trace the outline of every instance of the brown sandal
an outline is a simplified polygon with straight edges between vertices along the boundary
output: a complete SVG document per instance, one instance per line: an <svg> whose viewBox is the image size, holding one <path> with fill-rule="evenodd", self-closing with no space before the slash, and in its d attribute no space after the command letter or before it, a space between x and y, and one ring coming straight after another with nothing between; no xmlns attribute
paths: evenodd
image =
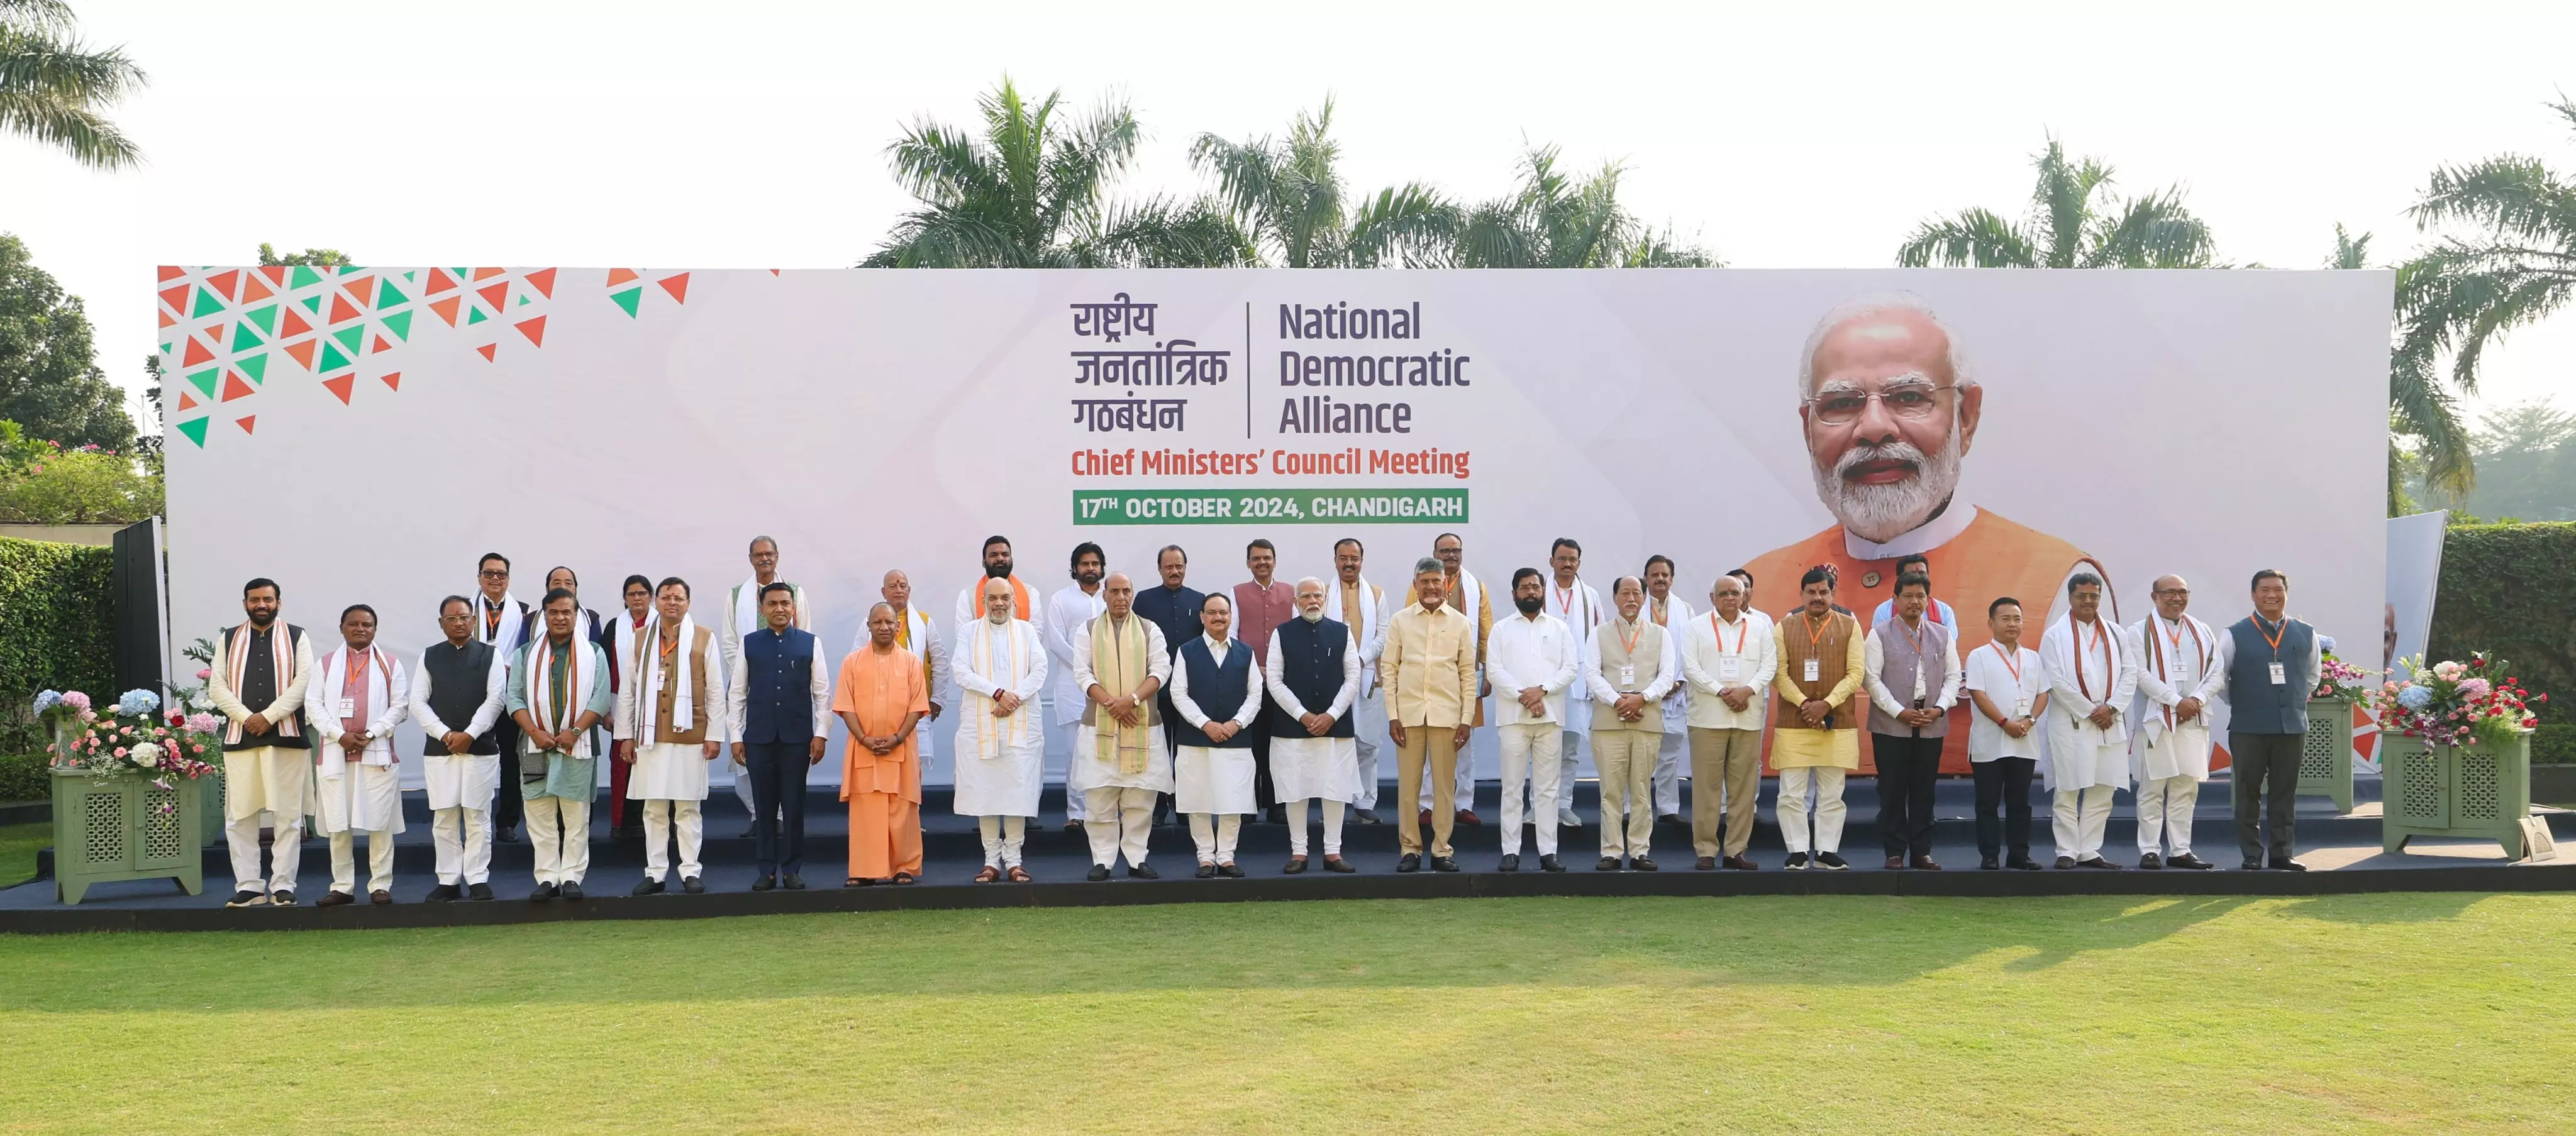
<svg viewBox="0 0 2576 1136"><path fill-rule="evenodd" d="M997 882L1002 878L1000 870L993 866L986 864L975 876L972 882L980 884L985 883Z"/></svg>
<svg viewBox="0 0 2576 1136"><path fill-rule="evenodd" d="M844 888L854 888L874 885L875 880L852 876L845 879Z"/></svg>
<svg viewBox="0 0 2576 1136"><path fill-rule="evenodd" d="M911 873L903 872L898 872L888 881L893 885L911 885L919 882Z"/></svg>
<svg viewBox="0 0 2576 1136"><path fill-rule="evenodd" d="M1008 876L1009 882L1018 883L1031 883L1033 878L1022 866L1014 865L1008 869Z"/></svg>

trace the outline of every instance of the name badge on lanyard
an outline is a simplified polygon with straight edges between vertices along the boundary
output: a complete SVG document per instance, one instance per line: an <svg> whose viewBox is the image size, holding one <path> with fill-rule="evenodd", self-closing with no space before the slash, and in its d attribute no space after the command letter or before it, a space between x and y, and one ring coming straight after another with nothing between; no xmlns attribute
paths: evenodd
<svg viewBox="0 0 2576 1136"><path fill-rule="evenodd" d="M1632 663L1621 666L1620 670L1619 683L1625 686L1632 686L1636 683L1635 667Z"/></svg>
<svg viewBox="0 0 2576 1136"><path fill-rule="evenodd" d="M356 714L354 699L347 696L343 696L338 699L337 706L337 716L344 719L352 717Z"/></svg>
<svg viewBox="0 0 2576 1136"><path fill-rule="evenodd" d="M2269 677L2272 685L2286 685L2286 677L2285 664L2276 661L2269 664Z"/></svg>
<svg viewBox="0 0 2576 1136"><path fill-rule="evenodd" d="M1810 658L1804 661L1803 681L1813 683L1821 680L1821 670L1820 659Z"/></svg>
<svg viewBox="0 0 2576 1136"><path fill-rule="evenodd" d="M2033 700L2026 694L2021 694L2016 698L2013 718L2025 718L2029 716Z"/></svg>
<svg viewBox="0 0 2576 1136"><path fill-rule="evenodd" d="M1717 676L1724 681L1731 681L1738 680L1741 676L1741 660L1737 657L1731 655L1720 658Z"/></svg>
<svg viewBox="0 0 2576 1136"><path fill-rule="evenodd" d="M657 693L669 687L670 675L668 671L657 673L655 687Z"/></svg>

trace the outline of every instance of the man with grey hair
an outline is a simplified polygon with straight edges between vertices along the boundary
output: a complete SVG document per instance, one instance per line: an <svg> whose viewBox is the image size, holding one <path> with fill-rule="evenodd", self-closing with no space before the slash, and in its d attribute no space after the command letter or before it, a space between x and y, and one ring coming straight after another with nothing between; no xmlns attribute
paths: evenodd
<svg viewBox="0 0 2576 1136"><path fill-rule="evenodd" d="M1892 587L1900 558L1919 554L1928 566L1928 576L1960 603L1981 603L1994 595L2053 596L2079 567L2108 577L2099 564L2074 545L1956 498L1964 460L1976 441L1986 392L1972 375L1955 335L1922 298L1907 292L1858 296L1833 308L1814 327L1800 356L1797 382L1798 412L1818 497L1835 518L1833 527L1762 556L1748 566L1759 581L1753 605L1762 611L1784 611L1800 600L1794 585L1811 566L1828 566L1840 582L1866 593ZM1965 731L1951 731L1942 750L1941 769L1955 774L1968 771ZM1963 627L1962 652L1982 646L1984 635ZM2044 625L2045 610L2029 613Z"/></svg>
<svg viewBox="0 0 2576 1136"><path fill-rule="evenodd" d="M782 580L778 570L780 555L778 541L766 534L753 537L747 549L752 575L732 588L721 617L725 620L719 639L729 675L742 670L742 638L766 628L766 621L761 609L760 594L769 584ZM750 771L741 759L729 761L735 794L748 817L755 812ZM791 627L811 633L814 610L804 587L790 581L793 603ZM740 838L751 839L756 835L756 824L748 824Z"/></svg>
<svg viewBox="0 0 2576 1136"><path fill-rule="evenodd" d="M2049 695L2045 724L2047 778L2054 795L2054 828L2058 853L2055 868L2118 869L2099 853L2114 792L2128 785L2128 714L2137 683L2135 653L2124 631L2101 611L2103 581L2089 572L2076 574L2067 583L2068 611L2047 628L2040 649Z"/></svg>

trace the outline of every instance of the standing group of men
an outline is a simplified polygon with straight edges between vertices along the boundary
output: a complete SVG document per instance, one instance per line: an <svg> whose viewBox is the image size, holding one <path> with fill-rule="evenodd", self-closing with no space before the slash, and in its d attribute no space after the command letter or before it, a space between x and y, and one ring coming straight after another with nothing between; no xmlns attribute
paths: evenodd
<svg viewBox="0 0 2576 1136"><path fill-rule="evenodd" d="M1655 821L1678 819L1684 760L1695 789L1688 819L1697 869L1755 869L1748 853L1767 746L1788 868L1842 869L1843 785L1870 733L1887 869L1931 870L1932 789L1955 711L1968 706L1982 868L2030 868L2030 789L2044 758L2059 868L2116 868L2100 851L2112 794L2135 779L2142 868L2209 868L2190 848L2191 811L2210 768L2213 711L2227 705L2243 866L2293 869L2290 798L2321 646L2311 627L2285 615L2287 577L2268 569L2253 579L2254 614L2221 632L2188 614L2189 586L2176 575L2155 581L2156 614L2124 629L2101 615L2102 579L2078 570L2037 651L2024 647L2021 603L1999 596L1987 605L1989 642L1963 654L1956 614L1936 601L1921 557L1899 560L1892 595L1866 628L1837 602L1834 568L1806 571L1800 608L1775 618L1753 609L1748 571L1717 577L1704 612L1671 593L1676 566L1660 555L1602 595L1580 577L1581 545L1558 539L1546 570L1518 569L1501 619L1452 532L1416 563L1400 603L1363 577L1365 546L1349 537L1334 544L1335 576L1280 582L1269 540L1246 548L1250 581L1207 594L1189 587L1183 548L1157 551L1158 584L1140 590L1090 542L1070 556L1071 585L1043 599L1017 575L1008 539L985 542L982 579L959 594L950 637L913 604L906 574L888 571L861 636L835 667L818 649L807 590L779 576L777 541L761 536L714 627L697 622L686 581L629 576L612 618L581 607L575 573L553 568L538 606L515 600L506 556L483 557L474 594L439 601L441 639L409 666L375 644L377 612L362 603L342 612L339 645L318 656L302 628L279 623L279 586L263 577L244 586L245 622L224 631L208 690L226 720L226 814L239 906L293 903L298 856L289 851L260 873L258 833L265 818L281 851L299 848L306 815L330 841L333 881L321 904L390 903L391 837L404 829L392 729L417 724L439 876L429 900L489 899L491 847L525 823L540 900L581 897L600 759L608 754L612 836L642 828L648 867L634 894L702 890L702 810L712 762L729 755L760 863L754 890L802 888L806 782L837 715L847 728L840 793L850 810L849 886L914 883L921 877L920 776L942 689L955 685L955 812L976 818L986 854L977 882L1026 882L1025 825L1039 813L1048 726L1070 737L1065 809L1092 847L1091 879L1154 876L1147 839L1161 809L1187 817L1200 877L1234 877L1241 820L1261 813L1290 824L1290 875L1310 867L1310 806L1320 806L1322 868L1341 873L1344 820L1377 823L1379 736L1397 752L1399 871L1455 871L1454 826L1477 823L1464 751L1492 695L1501 759L1501 871L1518 871L1530 825L1542 871L1563 871L1558 828L1575 825L1570 790L1584 748L1601 775L1600 870L1652 870ZM356 885L355 837L369 837L368 887Z"/></svg>

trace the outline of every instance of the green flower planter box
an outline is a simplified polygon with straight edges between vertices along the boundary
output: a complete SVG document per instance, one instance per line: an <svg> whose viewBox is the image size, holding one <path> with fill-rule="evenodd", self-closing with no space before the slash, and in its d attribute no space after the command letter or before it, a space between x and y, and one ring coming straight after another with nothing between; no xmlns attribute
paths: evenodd
<svg viewBox="0 0 2576 1136"><path fill-rule="evenodd" d="M2529 735L2525 732L2503 747L2478 741L2464 746L2427 746L2421 738L2383 735L2384 818L2383 847L2388 853L2398 853L2413 836L2471 837L2497 840L2512 861L2527 855L2519 822L2530 813Z"/></svg>
<svg viewBox="0 0 2576 1136"><path fill-rule="evenodd" d="M2307 706L2308 727L2303 739L2296 792L2301 795L2323 795L2333 800L2339 813L2352 813L2354 798L2352 718L2349 704L2337 699L2311 699Z"/></svg>
<svg viewBox="0 0 2576 1136"><path fill-rule="evenodd" d="M94 883L168 877L190 896L202 892L202 850L205 845L204 782L172 777L170 789L158 789L150 778L136 772L104 777L55 771L52 782L56 882L61 902L76 905Z"/></svg>

